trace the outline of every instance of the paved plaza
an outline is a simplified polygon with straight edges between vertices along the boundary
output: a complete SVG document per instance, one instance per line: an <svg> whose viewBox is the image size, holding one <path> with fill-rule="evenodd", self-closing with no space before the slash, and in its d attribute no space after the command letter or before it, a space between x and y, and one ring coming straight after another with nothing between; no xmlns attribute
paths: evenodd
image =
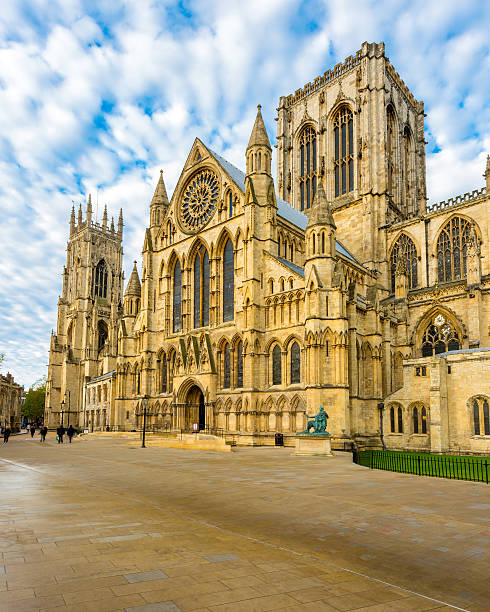
<svg viewBox="0 0 490 612"><path fill-rule="evenodd" d="M138 447L133 441L100 438L77 440L72 444L59 445L51 438L42 446L38 437L16 436L0 448L0 611L44 610L101 612L110 610L243 612L277 610L322 612L356 610L366 612L457 609L479 611L489 610L490 487L486 484L419 477L372 470L352 464L350 455L339 454L332 458L294 457L290 448L240 448L228 453Z"/></svg>

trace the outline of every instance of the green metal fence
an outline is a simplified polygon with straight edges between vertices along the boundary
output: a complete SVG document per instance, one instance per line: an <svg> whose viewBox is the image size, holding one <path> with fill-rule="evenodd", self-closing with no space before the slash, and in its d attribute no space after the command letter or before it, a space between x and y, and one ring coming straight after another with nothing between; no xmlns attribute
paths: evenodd
<svg viewBox="0 0 490 612"><path fill-rule="evenodd" d="M353 453L353 462L372 469L377 469L421 475L466 480L489 483L490 458L486 457L439 455L392 451L364 450Z"/></svg>

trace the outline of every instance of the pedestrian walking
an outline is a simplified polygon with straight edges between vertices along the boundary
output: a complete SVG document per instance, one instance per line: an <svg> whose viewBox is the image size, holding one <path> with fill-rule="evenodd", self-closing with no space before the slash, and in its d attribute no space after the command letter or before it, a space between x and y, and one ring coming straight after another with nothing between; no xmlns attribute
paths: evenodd
<svg viewBox="0 0 490 612"><path fill-rule="evenodd" d="M72 439L76 432L72 425L70 424L67 430L67 434L69 439L70 444L72 441Z"/></svg>
<svg viewBox="0 0 490 612"><path fill-rule="evenodd" d="M7 443L9 439L11 432L11 430L9 426L5 427L4 432L3 430L4 443Z"/></svg>
<svg viewBox="0 0 490 612"><path fill-rule="evenodd" d="M57 436L58 442L59 444L63 443L63 437L66 432L66 431L63 425L60 425L57 429Z"/></svg>
<svg viewBox="0 0 490 612"><path fill-rule="evenodd" d="M35 433L36 429L34 424L31 424L30 429L31 438L33 438Z"/></svg>
<svg viewBox="0 0 490 612"><path fill-rule="evenodd" d="M42 426L40 430L41 442L45 442L46 436L48 432L48 428L46 426Z"/></svg>

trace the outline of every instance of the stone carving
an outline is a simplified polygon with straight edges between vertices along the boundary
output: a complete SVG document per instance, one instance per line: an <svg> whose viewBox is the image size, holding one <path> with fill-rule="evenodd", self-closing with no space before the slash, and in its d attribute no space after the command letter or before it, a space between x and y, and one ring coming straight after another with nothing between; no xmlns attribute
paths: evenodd
<svg viewBox="0 0 490 612"><path fill-rule="evenodd" d="M313 420L308 420L306 429L299 433L306 434L316 434L331 435L326 431L328 415L325 411L323 406L320 406L319 412L315 416L306 415ZM311 428L313 428L313 432L309 432Z"/></svg>

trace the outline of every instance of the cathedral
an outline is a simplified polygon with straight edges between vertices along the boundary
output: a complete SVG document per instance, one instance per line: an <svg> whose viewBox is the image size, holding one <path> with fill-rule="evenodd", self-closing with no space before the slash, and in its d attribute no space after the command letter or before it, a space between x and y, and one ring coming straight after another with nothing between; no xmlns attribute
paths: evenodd
<svg viewBox="0 0 490 612"><path fill-rule="evenodd" d="M490 157L487 162L482 187L439 203L427 204L423 102L416 100L386 56L384 43L364 43L359 51L290 95L280 97L277 112L277 179L271 177L272 148L259 105L244 157L244 173L196 137L170 200L161 171L150 205L140 267L136 261L125 288L122 269L123 211L116 226L104 210L102 222L94 221L90 195L84 212L72 210L56 330L51 337L45 416L50 427L70 423L89 430L131 431L141 429L144 410L148 429L174 434L198 429L246 445L272 445L280 432L286 445L293 445L295 433L305 428L307 417L325 406L333 449L348 449L354 441L359 447L481 454L490 452L490 272L489 223Z"/></svg>

